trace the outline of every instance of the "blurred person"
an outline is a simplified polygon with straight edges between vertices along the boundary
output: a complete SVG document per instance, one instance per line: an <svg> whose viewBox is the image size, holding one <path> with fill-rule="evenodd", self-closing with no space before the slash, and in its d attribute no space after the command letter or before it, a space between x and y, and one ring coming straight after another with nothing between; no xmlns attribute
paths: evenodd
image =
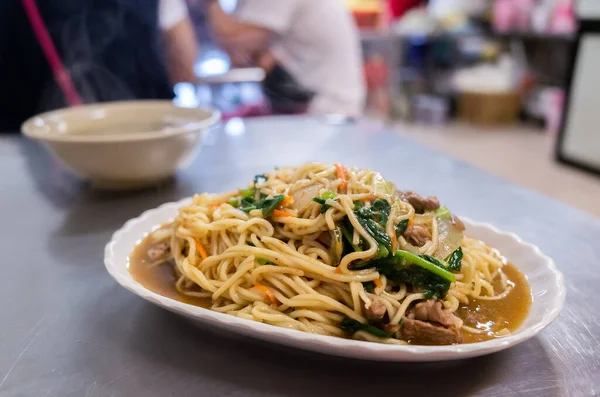
<svg viewBox="0 0 600 397"><path fill-rule="evenodd" d="M217 0L199 0L204 2L213 33L217 41L229 54L235 65L256 64L265 70L266 76L263 87L274 108L281 107L281 102L309 102L308 111L319 114L338 113L350 116L357 116L363 113L365 92L362 69L361 47L358 33L350 13L346 8L344 0L239 0L234 14L225 13ZM285 111L289 106L283 105Z"/></svg>
<svg viewBox="0 0 600 397"><path fill-rule="evenodd" d="M173 99L173 85L179 82L196 80L193 67L198 53L198 46L185 0L36 0L37 7L60 57L84 103L136 99ZM0 0L0 80L2 88L0 92L0 132L16 132L23 121L37 113L66 106L65 98L59 89L21 1L17 0Z"/></svg>

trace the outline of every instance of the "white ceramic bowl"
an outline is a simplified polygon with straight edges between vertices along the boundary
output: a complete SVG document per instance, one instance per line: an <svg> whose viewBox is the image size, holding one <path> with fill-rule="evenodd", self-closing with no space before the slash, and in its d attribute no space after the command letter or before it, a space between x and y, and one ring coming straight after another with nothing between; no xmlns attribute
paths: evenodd
<svg viewBox="0 0 600 397"><path fill-rule="evenodd" d="M479 343L443 346L387 345L312 334L283 328L239 318L184 303L162 296L147 289L132 278L128 270L128 258L137 243L151 231L174 218L179 207L191 203L191 198L175 203L169 203L145 212L137 218L130 220L115 233L105 249L105 264L108 271L117 282L127 289L147 300L171 311L188 317L207 326L213 326L276 343L338 356L384 361L431 361L459 359L478 356L495 352L511 347L536 335L556 318L564 306L566 291L562 274L556 268L554 262L536 247L523 241L514 234L502 232L490 225L476 222L461 217L467 227L466 234L485 241L498 249L525 274L531 286L533 301L529 315L520 329L509 336Z"/></svg>
<svg viewBox="0 0 600 397"><path fill-rule="evenodd" d="M63 163L76 174L93 182L95 186L103 188L135 188L152 184L171 176L176 170L201 144L204 132L220 120L220 112L210 109L177 107L170 101L149 100L103 103L58 110L38 115L26 121L21 128L26 136L44 142L57 157Z"/></svg>

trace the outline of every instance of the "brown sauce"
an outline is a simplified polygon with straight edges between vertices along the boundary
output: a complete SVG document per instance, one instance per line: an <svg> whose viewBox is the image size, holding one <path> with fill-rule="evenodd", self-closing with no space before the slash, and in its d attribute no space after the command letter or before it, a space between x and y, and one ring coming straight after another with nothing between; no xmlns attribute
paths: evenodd
<svg viewBox="0 0 600 397"><path fill-rule="evenodd" d="M470 327L496 332L506 327L512 332L518 329L527 317L532 301L530 287L524 275L512 264L503 266L503 271L514 287L503 299L493 301L481 300L473 300L467 305L461 306L456 314ZM130 257L129 270L135 280L148 289L163 296L186 303L207 308L211 306L210 299L195 298L181 294L175 287L177 280L172 262L167 262L157 265L152 265L145 254L153 243L150 238L145 238L136 248ZM490 333L475 334L463 331L464 343L472 343L496 338ZM499 276L493 283L495 289L501 291Z"/></svg>
<svg viewBox="0 0 600 397"><path fill-rule="evenodd" d="M512 264L507 264L502 269L508 279L514 286L510 292L502 299L489 301L487 300L471 300L468 305L461 306L456 313L465 323L465 325L487 331L485 333L478 334L462 331L464 339L464 343L473 343L492 339L496 338L489 331L497 332L504 328L508 329L512 332L516 331L527 318L532 301L532 299L530 287L524 275ZM492 283L496 291L502 291L500 280L498 276Z"/></svg>
<svg viewBox="0 0 600 397"><path fill-rule="evenodd" d="M165 262L157 265L149 262L146 253L153 243L151 239L147 237L137 246L130 257L128 269L134 279L149 290L166 297L186 303L207 308L211 306L210 298L197 298L188 296L180 293L176 287L177 278L174 267L173 262Z"/></svg>

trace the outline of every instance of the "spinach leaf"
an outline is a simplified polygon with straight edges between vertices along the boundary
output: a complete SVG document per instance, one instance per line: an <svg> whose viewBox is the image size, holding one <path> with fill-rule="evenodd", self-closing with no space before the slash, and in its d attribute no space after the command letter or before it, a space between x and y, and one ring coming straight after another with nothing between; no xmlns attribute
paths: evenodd
<svg viewBox="0 0 600 397"><path fill-rule="evenodd" d="M384 199L376 199L371 205L371 210L374 215L374 219L384 228L386 227L391 209L391 207L388 201Z"/></svg>
<svg viewBox="0 0 600 397"><path fill-rule="evenodd" d="M448 269L454 271L460 271L462 267L462 262L463 254L462 247L458 247L446 260L447 261L449 265Z"/></svg>
<svg viewBox="0 0 600 397"><path fill-rule="evenodd" d="M390 262L378 266L378 270L390 280L398 282L403 282L411 285L415 288L421 289L427 299L435 297L443 298L446 296L451 284L448 280L436 275L421 267L413 264L405 265L391 264Z"/></svg>
<svg viewBox="0 0 600 397"><path fill-rule="evenodd" d="M264 183L266 182L268 178L267 178L266 174L257 174L259 175L255 175L254 180L253 179L255 185L258 183Z"/></svg>
<svg viewBox="0 0 600 397"><path fill-rule="evenodd" d="M417 256L407 251L398 250L395 254L396 257L400 257L411 263L420 267L450 282L457 281L454 275L448 271L446 269L442 263L435 258L435 262L420 256Z"/></svg>
<svg viewBox="0 0 600 397"><path fill-rule="evenodd" d="M277 195L270 199L265 198L261 200L257 203L257 208L262 210L264 217L269 217L273 212L281 203L285 199L285 195Z"/></svg>
<svg viewBox="0 0 600 397"><path fill-rule="evenodd" d="M366 292L371 293L374 291L375 287L375 283L372 281L367 281L369 282L364 282L362 283L363 287Z"/></svg>
<svg viewBox="0 0 600 397"><path fill-rule="evenodd" d="M396 226L396 230L395 230L397 238L404 234L408 226L409 220L408 218L401 220Z"/></svg>
<svg viewBox="0 0 600 397"><path fill-rule="evenodd" d="M448 270L449 266L446 262L439 259L433 256L427 255L420 255L418 256L430 262L443 269Z"/></svg>
<svg viewBox="0 0 600 397"><path fill-rule="evenodd" d="M353 234L354 228L346 216L342 222L340 226L345 241L344 246L343 253L342 257L350 253L354 252L358 252L363 250L362 245L363 241L361 237L361 242L358 246L353 245Z"/></svg>
<svg viewBox="0 0 600 397"><path fill-rule="evenodd" d="M327 204L326 203L327 200L326 199L318 198L313 198L312 200L317 203L321 204L320 214L321 213L325 213L331 206Z"/></svg>
<svg viewBox="0 0 600 397"><path fill-rule="evenodd" d="M370 268L375 268L390 280L397 282L403 282L411 285L415 288L421 289L428 299L436 296L443 299L446 295L451 283L455 281L455 276L444 268L442 262L436 259L434 263L425 258L417 256L408 252L399 250L395 255L360 263L353 263L348 268L352 270L360 270Z"/></svg>
<svg viewBox="0 0 600 397"><path fill-rule="evenodd" d="M390 238L387 234L375 220L373 213L369 208L365 207L360 207L359 209L354 211L358 221L365 230L380 244L384 245L387 250L391 252L392 250L392 242Z"/></svg>
<svg viewBox="0 0 600 397"><path fill-rule="evenodd" d="M376 258L384 258L388 256L389 254L389 252L385 246L381 245L379 245L378 250L376 256Z"/></svg>
<svg viewBox="0 0 600 397"><path fill-rule="evenodd" d="M313 201L322 205L320 212L321 213L325 213L331 206L325 203L328 199L332 199L332 200L336 198L336 196L334 192L330 190L326 190L322 195L320 199L316 197L312 199Z"/></svg>
<svg viewBox="0 0 600 397"><path fill-rule="evenodd" d="M340 324L341 329L348 333L353 334L358 331L363 330L377 337L384 338L388 338L392 335L376 327L369 324L363 324L356 320L345 317Z"/></svg>
<svg viewBox="0 0 600 397"><path fill-rule="evenodd" d="M256 204L255 206L256 200L251 196L249 197L242 197L240 205L240 209L245 212L249 212L255 209L257 209Z"/></svg>
<svg viewBox="0 0 600 397"><path fill-rule="evenodd" d="M265 218L270 216L276 207L277 208L281 203L285 197L284 195L277 195L270 199L266 198L256 201L251 197L247 197L242 199L240 209L245 212L249 212L253 210L258 209L262 210L263 214Z"/></svg>

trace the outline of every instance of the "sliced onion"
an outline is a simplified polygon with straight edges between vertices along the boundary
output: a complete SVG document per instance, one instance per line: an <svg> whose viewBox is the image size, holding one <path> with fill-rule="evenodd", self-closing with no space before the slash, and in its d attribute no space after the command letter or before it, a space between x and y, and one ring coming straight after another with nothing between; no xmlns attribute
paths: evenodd
<svg viewBox="0 0 600 397"><path fill-rule="evenodd" d="M451 217L441 217L437 216L439 236L439 244L434 254L435 257L442 259L446 258L460 246L463 238L463 233L453 225Z"/></svg>
<svg viewBox="0 0 600 397"><path fill-rule="evenodd" d="M297 191L293 194L294 202L297 210L300 212L304 211L312 202L312 199L316 197L320 197L320 191L324 186L321 184L314 184L302 189Z"/></svg>
<svg viewBox="0 0 600 397"><path fill-rule="evenodd" d="M374 194L378 196L393 196L395 191L395 187L393 183L387 181L382 175L378 173L374 173L372 181L372 185L374 189Z"/></svg>

